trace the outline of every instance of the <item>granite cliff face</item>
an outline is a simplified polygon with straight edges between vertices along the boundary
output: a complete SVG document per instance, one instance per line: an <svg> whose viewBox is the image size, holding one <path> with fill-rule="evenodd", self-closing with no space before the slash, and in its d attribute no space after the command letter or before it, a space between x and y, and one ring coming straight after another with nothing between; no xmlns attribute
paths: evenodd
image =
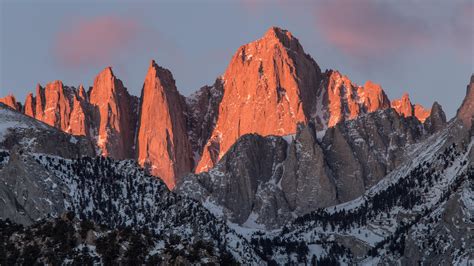
<svg viewBox="0 0 474 266"><path fill-rule="evenodd" d="M192 152L187 133L185 114L186 108L184 99L176 89L175 82L170 71L160 67L153 61L152 61L145 79L141 99L139 123L137 138L137 159L139 164L152 174L160 177L167 185L172 190L175 185L176 179L182 175L191 171L193 166Z"/></svg>
<svg viewBox="0 0 474 266"><path fill-rule="evenodd" d="M211 136L204 149L202 157L197 165L196 172L202 172L210 169L227 151L240 136L250 133L257 133L264 136L269 135L284 135L296 133L297 122L306 123L311 113L312 102L321 79L321 71L315 61L305 53L299 42L290 32L275 27L268 30L264 37L254 42L241 46L235 54L222 78L223 88L223 95L219 107L219 113L215 127Z"/></svg>
<svg viewBox="0 0 474 266"><path fill-rule="evenodd" d="M277 228L293 216L298 216L320 208L330 206L357 198L403 162L406 155L406 148L426 138L429 134L424 132L423 125L416 119L412 117L405 118L392 109L385 109L351 120L340 123L326 131L325 135L319 134L313 124L299 126L296 135L282 137L274 136L263 137L255 134L244 135L234 144L215 167L208 172L188 175L178 182L177 192L193 197L204 202L209 202L222 207L227 218L239 224L258 224L267 228Z"/></svg>
<svg viewBox="0 0 474 266"><path fill-rule="evenodd" d="M219 111L219 106L222 99L223 92L222 79L217 79L213 86L205 86L203 87L193 94L186 98L187 112L187 122L188 134L192 147L195 162L199 162L204 148L212 134L216 124ZM207 148L212 152L212 147Z"/></svg>
<svg viewBox="0 0 474 266"><path fill-rule="evenodd" d="M363 86L359 86L353 83L347 76L343 75L337 71L331 70L325 73L317 98L316 107L317 109L313 116L313 119L318 129L322 129L335 126L338 123L347 120L354 119L361 115L390 107L389 100L381 86L368 80Z"/></svg>

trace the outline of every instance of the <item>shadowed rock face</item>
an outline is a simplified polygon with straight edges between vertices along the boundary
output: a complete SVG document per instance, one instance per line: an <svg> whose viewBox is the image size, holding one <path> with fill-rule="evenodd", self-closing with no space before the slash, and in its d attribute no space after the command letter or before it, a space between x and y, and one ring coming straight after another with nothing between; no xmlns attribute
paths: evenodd
<svg viewBox="0 0 474 266"><path fill-rule="evenodd" d="M152 174L158 176L165 182L170 189L174 188L177 178L186 173L190 172L193 166L191 146L188 139L186 127L186 122L184 114L186 109L184 99L176 89L175 82L170 71L160 67L152 60L147 74L142 91L138 132L137 137L137 157L139 164L146 168Z"/></svg>
<svg viewBox="0 0 474 266"><path fill-rule="evenodd" d="M440 130L446 126L446 116L441 106L438 102L435 102L432 107L431 110L429 117L425 120L424 125L427 131L431 133L433 133Z"/></svg>
<svg viewBox="0 0 474 266"><path fill-rule="evenodd" d="M329 206L337 202L337 193L332 172L329 168L325 158L324 152L317 140L314 128L311 126L301 126L297 133L295 140L289 146L287 158L283 164L283 173L281 181L281 186L282 190L291 210L298 214L307 212L307 210Z"/></svg>
<svg viewBox="0 0 474 266"><path fill-rule="evenodd" d="M384 176L400 164L403 159L403 155L407 146L416 142L423 138L423 126L418 120L412 117L405 118L399 115L392 109L383 110L347 122L328 129L322 141L321 145L325 152L325 158L335 177L335 182L338 193L338 198L340 202L351 200L359 196L367 189L374 185Z"/></svg>
<svg viewBox="0 0 474 266"><path fill-rule="evenodd" d="M270 213L273 218L280 219L279 223L288 218L289 209L282 193L278 195L274 194L274 188L281 177L282 171L281 163L285 160L287 147L289 145L280 137L263 137L256 134L249 134L241 137L230 149L213 169L209 172L204 172L200 174L191 174L182 178L177 184L176 191L183 194L188 194L197 199L205 202L209 196L212 201L226 209L226 214L231 220L241 224L245 222L251 213L257 208L265 209ZM262 189L266 188L276 205L271 206L261 201ZM284 206L285 212L280 216L274 216L281 206ZM274 184L269 187L269 183Z"/></svg>
<svg viewBox="0 0 474 266"><path fill-rule="evenodd" d="M463 123L467 128L471 128L474 115L474 73L471 77L470 82L467 87L466 91L466 95L460 108L458 109L456 117L463 122Z"/></svg>
<svg viewBox="0 0 474 266"><path fill-rule="evenodd" d="M351 120L340 123L328 129L324 137L318 135L314 125L300 125L295 136L290 138L274 136L263 137L255 134L244 135L234 144L214 168L207 172L188 175L178 182L176 191L193 197L204 202L210 202L223 207L225 215L233 221L241 224L250 223L259 223L269 228L279 227L294 215L301 215L322 207L326 207L351 200L361 195L402 162L408 145L415 143L425 137L422 123L413 117L404 118L392 109L385 109Z"/></svg>
<svg viewBox="0 0 474 266"><path fill-rule="evenodd" d="M186 98L187 114L186 112L187 120L188 134L194 155L194 162L199 162L202 152L214 129L219 112L219 105L222 99L223 91L223 87L221 79L217 79L213 86L205 86L190 96Z"/></svg>

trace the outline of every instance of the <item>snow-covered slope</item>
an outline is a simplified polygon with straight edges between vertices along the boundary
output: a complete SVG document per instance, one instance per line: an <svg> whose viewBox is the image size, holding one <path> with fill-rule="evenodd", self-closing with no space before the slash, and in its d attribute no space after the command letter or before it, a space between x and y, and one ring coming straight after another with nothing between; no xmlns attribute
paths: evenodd
<svg viewBox="0 0 474 266"><path fill-rule="evenodd" d="M5 150L9 150L20 149L26 151L31 151L57 155L67 158L75 158L83 156L95 156L93 145L89 140L84 137L77 136L73 136L58 130L42 122L22 114L1 103L0 104L0 149Z"/></svg>
<svg viewBox="0 0 474 266"><path fill-rule="evenodd" d="M419 261L431 264L455 264L472 259L474 240L470 234L474 225L472 218L473 208L472 203L474 171L472 146L474 139L457 121L453 121L445 129L413 147L407 160L359 198L342 204L319 210L297 218L278 231L255 233L252 237L252 243L263 257L270 257L278 263L313 261L326 262L336 262L371 264L399 262L410 265L415 264ZM302 245L289 256L287 255L293 245Z"/></svg>
<svg viewBox="0 0 474 266"><path fill-rule="evenodd" d="M148 230L154 235L166 239L175 236L190 243L200 240L211 242L216 253L227 251L239 261L250 263L258 263L260 259L252 250L246 240L238 235L222 221L216 218L198 202L175 194L169 191L161 180L145 174L143 170L133 161L115 161L109 158L99 157L95 158L85 157L78 159L65 159L60 157L43 154L36 154L24 153L16 160L22 160L28 163L23 167L40 167L45 170L41 173L37 173L32 185L18 189L18 185L7 183L1 185L5 190L8 186L14 190L13 196L20 193L27 194L30 188L40 186L48 190L43 198L47 205L56 205L55 212L42 214L43 219L50 215L57 216L66 211L71 211L81 219L89 219L99 224L103 224L113 229L127 227L137 230ZM41 199L24 199L29 204L44 204ZM6 216L1 218L15 218Z"/></svg>
<svg viewBox="0 0 474 266"><path fill-rule="evenodd" d="M229 228L225 222L215 217L197 201L170 192L162 181L155 177L147 175L133 160L116 161L110 158L87 156L84 139L69 135L5 107L0 109L0 121L3 137L0 146L0 218L27 225L49 217L58 217L66 212L72 212L81 220L87 219L112 229L129 227L138 230L147 230L152 234L166 240L175 236L188 243L193 243L200 240L209 242L217 256L230 254L239 262L258 264L260 260L247 241ZM155 250L158 255L163 250Z"/></svg>

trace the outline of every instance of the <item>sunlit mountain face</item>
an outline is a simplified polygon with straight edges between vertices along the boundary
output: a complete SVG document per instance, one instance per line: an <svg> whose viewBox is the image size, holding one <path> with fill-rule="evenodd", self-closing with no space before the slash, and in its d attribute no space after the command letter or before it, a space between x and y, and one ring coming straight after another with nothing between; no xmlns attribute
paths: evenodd
<svg viewBox="0 0 474 266"><path fill-rule="evenodd" d="M46 65L62 64L80 73L98 72L82 81L69 83L69 77L48 82L39 79L35 90L1 91L0 112L0 265L31 264L159 264L278 265L297 264L326 265L433 264L466 265L473 262L474 240L466 234L474 225L474 167L473 163L474 75L466 74L458 86L449 88L465 98L455 104L414 87L404 94L385 85L383 80L358 82L360 72L354 71L356 78L351 79L353 64L340 59L351 54L356 61L373 55L374 63L396 50L404 49L394 38L390 43L372 38L385 36L377 27L383 27L397 36L404 36L408 45L431 39L429 32L413 35L412 14L404 9L406 4L394 5L363 1L364 11L347 3L297 3L293 10L283 1L268 11L287 10L290 15L302 6L318 12L318 22L326 26L320 35L327 38L321 45L329 45L341 54L314 54L313 40L302 34L301 41L289 30L275 26L232 44L226 58L231 60L215 73L210 84L197 84L193 93L180 86L184 71L166 57L149 51L150 42L173 51L161 38L148 37L146 45L136 46L143 34L151 36L157 33L142 25L149 11L143 11L143 18L135 20L133 8L128 19L109 16L101 18L77 19L57 30L62 39L51 47L66 60ZM352 27L332 20L343 15L342 21L357 17L355 11L385 17L361 18L357 36L348 30ZM122 76L126 58L133 66L137 46L148 58L141 60L141 68L131 68ZM457 7L446 5L446 11L458 15L456 27L472 33L472 25L466 27ZM243 6L252 22L252 12L259 12L265 3L243 1ZM225 38L229 32L213 33L214 38L196 38L195 42L211 42ZM211 66L213 58L199 61L196 74ZM189 47L191 53L204 53L200 43ZM178 23L168 30L171 37L182 29ZM125 85L134 84L135 74L141 77L139 89ZM427 23L432 17L418 15L418 23ZM415 65L426 55L409 56ZM19 6L9 3L1 5L14 12ZM402 13L407 19L394 28L393 21L401 21ZM376 72L390 69L382 63ZM414 84L424 83L422 73ZM360 45L360 36L367 40L367 45ZM448 90L444 86L434 87L430 90ZM186 53L172 57L178 62ZM229 11L215 3L216 10ZM24 3L29 9L39 4ZM399 80L411 77L400 73ZM103 12L99 3L96 12Z"/></svg>

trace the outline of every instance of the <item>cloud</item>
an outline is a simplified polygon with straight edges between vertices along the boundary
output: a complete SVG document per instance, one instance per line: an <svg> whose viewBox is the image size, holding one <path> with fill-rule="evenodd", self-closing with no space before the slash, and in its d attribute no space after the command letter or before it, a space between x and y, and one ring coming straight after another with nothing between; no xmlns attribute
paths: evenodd
<svg viewBox="0 0 474 266"><path fill-rule="evenodd" d="M343 52L347 55L360 58L363 57L381 55L391 55L395 54L404 47L422 47L429 43L431 37L427 25L421 20L412 16L405 16L382 1L376 1L362 0L360 1L335 1L325 2L315 7L316 17L316 25L319 31L328 42Z"/></svg>
<svg viewBox="0 0 474 266"><path fill-rule="evenodd" d="M431 2L406 0L400 1L388 1L366 0L354 1L346 0L323 1L313 5L316 29L324 40L347 56L363 64L373 60L388 59L393 59L411 54L430 52L435 53L455 53L463 60L472 60L474 41L474 28L472 24L474 20L474 2L461 0L453 1L435 1Z"/></svg>
<svg viewBox="0 0 474 266"><path fill-rule="evenodd" d="M468 2L463 5L458 6L453 15L451 21L449 30L452 34L450 39L454 44L454 45L460 49L460 55L466 59L467 58L472 63L472 59L474 56L474 25L473 27L474 19L474 2Z"/></svg>
<svg viewBox="0 0 474 266"><path fill-rule="evenodd" d="M94 18L88 19L81 18L67 25L57 34L54 49L54 53L59 61L63 66L75 68L80 67L87 67L93 65L109 65L114 58L126 52L134 46L138 37L144 30L142 26L135 21L112 16L102 16Z"/></svg>

